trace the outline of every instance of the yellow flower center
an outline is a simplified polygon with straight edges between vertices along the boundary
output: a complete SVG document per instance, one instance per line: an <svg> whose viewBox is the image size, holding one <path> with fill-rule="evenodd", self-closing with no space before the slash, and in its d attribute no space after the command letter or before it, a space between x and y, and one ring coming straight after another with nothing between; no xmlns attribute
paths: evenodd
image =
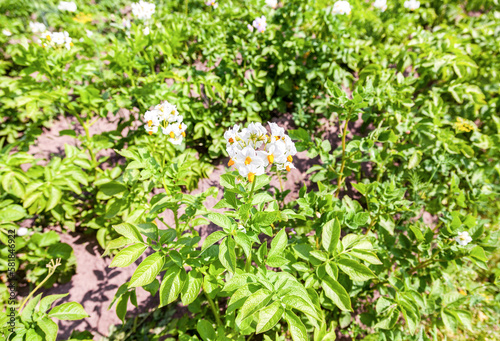
<svg viewBox="0 0 500 341"><path fill-rule="evenodd" d="M232 144L233 142L234 144L234 139L233 138L229 138L228 142Z"/></svg>
<svg viewBox="0 0 500 341"><path fill-rule="evenodd" d="M293 162L293 158L290 154L287 158L288 163L289 162Z"/></svg>
<svg viewBox="0 0 500 341"><path fill-rule="evenodd" d="M248 178L249 182L253 182L255 178L255 174L250 172L248 175Z"/></svg>
<svg viewBox="0 0 500 341"><path fill-rule="evenodd" d="M234 160L230 159L228 163L228 167L230 167L235 164Z"/></svg>
<svg viewBox="0 0 500 341"><path fill-rule="evenodd" d="M267 158L270 164L272 164L274 161L274 156L275 155L271 154L267 156Z"/></svg>
<svg viewBox="0 0 500 341"><path fill-rule="evenodd" d="M50 41L51 40L51 36L49 34L48 36L47 34L46 39Z"/></svg>
<svg viewBox="0 0 500 341"><path fill-rule="evenodd" d="M173 139L175 138L175 136L174 132L170 132L169 136Z"/></svg>
<svg viewBox="0 0 500 341"><path fill-rule="evenodd" d="M174 115L176 114L175 110L172 110L171 114Z"/></svg>
<svg viewBox="0 0 500 341"><path fill-rule="evenodd" d="M275 136L276 141L277 141L281 138L279 136Z"/></svg>
<svg viewBox="0 0 500 341"><path fill-rule="evenodd" d="M245 165L249 165L252 161L252 160L248 155L245 160Z"/></svg>
<svg viewBox="0 0 500 341"><path fill-rule="evenodd" d="M153 133L153 131L148 131L149 135L152 135Z"/></svg>
<svg viewBox="0 0 500 341"><path fill-rule="evenodd" d="M288 166L287 164L286 169L289 173L290 171L291 170L289 165Z"/></svg>
<svg viewBox="0 0 500 341"><path fill-rule="evenodd" d="M152 119L151 121L150 119L147 123L149 128L150 127L151 127L153 123Z"/></svg>
<svg viewBox="0 0 500 341"><path fill-rule="evenodd" d="M184 132L183 132L180 134L184 137L186 137L186 133Z"/></svg>

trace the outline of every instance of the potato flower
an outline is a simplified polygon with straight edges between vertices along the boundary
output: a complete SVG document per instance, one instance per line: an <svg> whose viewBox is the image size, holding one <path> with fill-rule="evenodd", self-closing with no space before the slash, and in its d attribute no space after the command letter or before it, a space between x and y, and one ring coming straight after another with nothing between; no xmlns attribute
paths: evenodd
<svg viewBox="0 0 500 341"><path fill-rule="evenodd" d="M416 0L408 0L404 2L404 7L412 11L413 11L419 8L420 6L420 2Z"/></svg>
<svg viewBox="0 0 500 341"><path fill-rule="evenodd" d="M40 33L46 31L46 26L42 23L34 22L30 22L29 24L30 28L33 33Z"/></svg>
<svg viewBox="0 0 500 341"><path fill-rule="evenodd" d="M47 47L49 46L53 48L63 46L68 50L73 46L72 39L66 31L62 32L53 32L47 31L42 34L40 41L39 39L39 43L41 43L43 47Z"/></svg>
<svg viewBox="0 0 500 341"><path fill-rule="evenodd" d="M141 0L137 3L133 3L131 4L132 10L133 15L137 18L141 20L145 20L150 19L155 12L155 4Z"/></svg>
<svg viewBox="0 0 500 341"><path fill-rule="evenodd" d="M250 123L248 127L240 130L240 126L236 125L225 132L224 137L226 140L226 149L230 157L228 164L229 168L234 165L240 175L247 178L249 182L253 182L255 176L264 174L268 166L276 165L276 170L285 170L289 171L294 168L293 163L293 157L297 152L295 145L285 131L275 123L269 123L271 134L263 127L261 123Z"/></svg>
<svg viewBox="0 0 500 341"><path fill-rule="evenodd" d="M3 29L2 32L2 34L8 37L12 36L12 32L11 31L7 29Z"/></svg>
<svg viewBox="0 0 500 341"><path fill-rule="evenodd" d="M75 12L77 9L76 3L72 2L61 1L58 6L58 9L61 11Z"/></svg>
<svg viewBox="0 0 500 341"><path fill-rule="evenodd" d="M373 4L374 7L380 9L383 13L387 8L387 0L376 0Z"/></svg>
<svg viewBox="0 0 500 341"><path fill-rule="evenodd" d="M25 227L20 227L17 231L17 235L21 237L27 235L28 233L28 229Z"/></svg>
<svg viewBox="0 0 500 341"><path fill-rule="evenodd" d="M454 238L457 243L462 246L465 246L473 240L467 231L464 231L457 234L459 235Z"/></svg>
<svg viewBox="0 0 500 341"><path fill-rule="evenodd" d="M252 24L257 30L257 31L261 33L264 32L267 26L266 18L263 14L259 19L259 17L254 20ZM252 29L251 31L253 31Z"/></svg>
<svg viewBox="0 0 500 341"><path fill-rule="evenodd" d="M276 0L266 0L266 5L274 9L276 9L278 5L278 1Z"/></svg>
<svg viewBox="0 0 500 341"><path fill-rule="evenodd" d="M351 11L351 7L348 1L340 0L342 1L337 1L333 6L333 11L332 9L333 14L348 15L349 15Z"/></svg>
<svg viewBox="0 0 500 341"><path fill-rule="evenodd" d="M175 145L181 144L183 139L186 135L185 131L187 127L183 122L183 117L178 112L176 106L166 101L157 105L151 110L147 111L144 115L144 120L146 121L145 130L151 135L158 132L159 128L161 128L161 132L169 137L170 142Z"/></svg>
<svg viewBox="0 0 500 341"><path fill-rule="evenodd" d="M205 5L210 6L214 7L212 8L214 9L218 8L218 2L212 0L210 1L205 2Z"/></svg>

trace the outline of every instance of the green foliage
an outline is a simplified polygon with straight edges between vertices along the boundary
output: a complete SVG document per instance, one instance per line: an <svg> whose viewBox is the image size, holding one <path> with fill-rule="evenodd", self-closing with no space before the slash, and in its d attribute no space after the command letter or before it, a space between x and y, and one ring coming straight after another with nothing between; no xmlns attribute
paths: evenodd
<svg viewBox="0 0 500 341"><path fill-rule="evenodd" d="M115 268L137 266L131 279L119 287L111 304L121 321L108 340L242 340L260 337L264 340L333 340L338 336L367 340L496 340L500 311L499 290L500 146L499 91L500 9L498 1L421 1L420 8L410 11L399 1L388 0L385 11L373 7L373 1L350 0L351 15L335 15L332 1L283 0L274 10L261 1L220 1L216 9L200 0L156 3L156 11L150 20L133 19L129 29L123 25L125 1L78 2L78 12L59 11L55 2L6 1L0 3L0 28L13 34L1 33L0 106L0 270L8 271L9 241L15 240L15 270L38 288L69 280L76 264L72 250L53 229L93 234ZM227 153L224 132L234 124L271 120L290 120L289 136L312 164L297 163L307 176L299 191L281 187L283 173L259 175L251 182L229 170L220 176L221 191L214 187L192 192ZM14 340L55 340L58 329L52 318L73 320L88 316L77 302L64 303L51 309L53 297L32 297L21 312ZM140 125L144 112L164 99L177 106L187 126L185 144L174 146L161 134L149 136ZM64 150L43 160L36 157L32 149L40 134L56 119L69 123L59 134L67 139ZM42 47L27 23L35 18L54 31L66 31L73 39L71 49ZM137 318L127 314L128 302L137 307L137 287L159 298L159 308ZM268 22L265 32L250 31L246 26L263 14ZM27 236L11 236L21 225L30 227ZM9 300L6 283L0 283L2 304ZM178 303L188 308L189 314L172 315ZM74 333L72 339L92 339L88 333ZM54 257L62 259L56 268L46 267ZM199 233L201 226L213 228L208 236ZM220 194L214 208L206 200Z"/></svg>

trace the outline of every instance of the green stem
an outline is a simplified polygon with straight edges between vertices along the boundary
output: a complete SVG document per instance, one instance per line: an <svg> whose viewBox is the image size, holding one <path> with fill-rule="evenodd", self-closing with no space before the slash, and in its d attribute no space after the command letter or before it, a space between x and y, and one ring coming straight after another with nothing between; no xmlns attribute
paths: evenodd
<svg viewBox="0 0 500 341"><path fill-rule="evenodd" d="M249 197L249 203L251 203L251 199L253 198L254 188L255 190L255 186L256 182L254 177L254 181L252 183L251 191Z"/></svg>
<svg viewBox="0 0 500 341"><path fill-rule="evenodd" d="M205 296L206 296L212 311L215 317L217 325L222 327L223 325L220 318L219 313L217 310L213 301L207 293L205 291Z"/></svg>
<svg viewBox="0 0 500 341"><path fill-rule="evenodd" d="M250 252L250 254L246 261L245 268L245 272L249 272L250 270L250 268L252 260L252 255Z"/></svg>
<svg viewBox="0 0 500 341"><path fill-rule="evenodd" d="M169 137L165 136L165 142L162 158L162 175L164 175L163 172L164 172L165 164L165 157L167 152L167 148L168 138Z"/></svg>
<svg viewBox="0 0 500 341"><path fill-rule="evenodd" d="M61 259L57 259L55 263L51 260L52 267L48 265L49 269L49 273L48 274L42 282L32 291L30 293L25 299L22 303L19 309L19 314L20 314L24 306L27 302L33 295L54 273L57 267L61 265L60 260Z"/></svg>
<svg viewBox="0 0 500 341"><path fill-rule="evenodd" d="M342 138L342 161L338 179L337 193L336 191L335 197L338 198L340 191L342 187L343 177L343 173L345 166L346 161L345 154L346 144L345 142L347 133L347 129L349 121L349 119L346 119L343 131Z"/></svg>

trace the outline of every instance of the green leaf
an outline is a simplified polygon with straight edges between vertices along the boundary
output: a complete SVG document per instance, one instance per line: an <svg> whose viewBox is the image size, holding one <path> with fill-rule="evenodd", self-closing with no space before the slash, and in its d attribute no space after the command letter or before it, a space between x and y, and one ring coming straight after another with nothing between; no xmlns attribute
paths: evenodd
<svg viewBox="0 0 500 341"><path fill-rule="evenodd" d="M147 285L153 281L160 272L162 270L165 260L164 256L160 252L156 252L146 258L138 267L135 271L130 280L129 287L130 288Z"/></svg>
<svg viewBox="0 0 500 341"><path fill-rule="evenodd" d="M285 228L284 228L278 232L274 238L271 243L271 249L270 249L268 257L278 256L282 256L288 242L287 234L286 233Z"/></svg>
<svg viewBox="0 0 500 341"><path fill-rule="evenodd" d="M452 311L447 309L443 309L441 312L441 317L445 326L452 331L456 331L458 325L458 321L457 317Z"/></svg>
<svg viewBox="0 0 500 341"><path fill-rule="evenodd" d="M332 278L325 277L322 282L322 286L326 296L331 299L336 306L343 311L352 311L351 303L349 295L343 286L339 282Z"/></svg>
<svg viewBox="0 0 500 341"><path fill-rule="evenodd" d="M44 316L43 318L37 321L37 324L42 330L45 334L45 341L56 341L57 336L58 332L58 326L55 322L48 318L48 317Z"/></svg>
<svg viewBox="0 0 500 341"><path fill-rule="evenodd" d="M304 325L297 315L295 315L292 311L288 310L286 311L285 312L285 317L284 317L288 325L288 329L292 337L292 341L309 341L309 337L308 337L306 329Z"/></svg>
<svg viewBox="0 0 500 341"><path fill-rule="evenodd" d="M226 236L228 234L223 231L215 231L215 232L211 234L207 237L203 243L201 250L201 252L203 252L208 248Z"/></svg>
<svg viewBox="0 0 500 341"><path fill-rule="evenodd" d="M42 294L40 294L35 297L30 299L26 305L24 307L20 315L20 317L23 322L32 321L33 321L33 316L34 310L36 306L40 300Z"/></svg>
<svg viewBox="0 0 500 341"><path fill-rule="evenodd" d="M39 312L44 313L48 311L50 309L53 302L61 298L65 297L70 294L68 293L64 294L52 295L45 297L40 300L40 304L38 310Z"/></svg>
<svg viewBox="0 0 500 341"><path fill-rule="evenodd" d="M354 281L365 281L372 278L376 278L376 276L368 267L353 260L342 258L337 261L338 267L345 273Z"/></svg>
<svg viewBox="0 0 500 341"><path fill-rule="evenodd" d="M12 222L17 221L24 218L26 216L26 212L24 208L22 206L18 205L10 205L0 210L0 222Z"/></svg>
<svg viewBox="0 0 500 341"><path fill-rule="evenodd" d="M479 246L475 246L470 252L470 256L482 261L487 262L488 260L488 259L483 248Z"/></svg>
<svg viewBox="0 0 500 341"><path fill-rule="evenodd" d="M219 259L221 263L229 272L234 273L236 270L236 258L235 249L236 245L235 241L231 238L227 236L221 243L219 247Z"/></svg>
<svg viewBox="0 0 500 341"><path fill-rule="evenodd" d="M281 299L282 303L286 304L290 309L296 309L313 318L319 321L321 321L321 319L317 312L314 308L312 304L311 304L301 297L293 294L289 295L286 295Z"/></svg>
<svg viewBox="0 0 500 341"><path fill-rule="evenodd" d="M181 291L184 284L186 278L186 274L184 269L176 266L170 268L166 273L161 283L160 290L160 303L159 307L162 307L175 301Z"/></svg>
<svg viewBox="0 0 500 341"><path fill-rule="evenodd" d="M249 237L245 234L238 230L234 236L234 238L237 244L241 246L247 258L250 257L252 250L252 243Z"/></svg>
<svg viewBox="0 0 500 341"><path fill-rule="evenodd" d="M256 329L256 334L262 333L272 328L279 322L285 311L280 301L276 301L262 309L258 313L258 321Z"/></svg>
<svg viewBox="0 0 500 341"><path fill-rule="evenodd" d="M385 330L391 329L393 328L398 320L399 316L399 310L398 310L394 307L388 309L388 311L383 317L374 327L374 328L387 329Z"/></svg>
<svg viewBox="0 0 500 341"><path fill-rule="evenodd" d="M272 294L269 290L263 288L257 291L248 297L245 301L238 315L237 320L241 322L242 321L249 316L253 314L262 308L267 305L267 303L271 300Z"/></svg>
<svg viewBox="0 0 500 341"><path fill-rule="evenodd" d="M252 205L257 205L262 203L269 202L274 200L274 198L266 192L262 192L255 195L252 199Z"/></svg>
<svg viewBox="0 0 500 341"><path fill-rule="evenodd" d="M460 322L464 327L470 331L473 331L472 326L472 316L471 312L464 310L456 310L454 311Z"/></svg>
<svg viewBox="0 0 500 341"><path fill-rule="evenodd" d="M46 211L50 211L52 209L59 203L62 196L62 194L61 190L57 187L53 185L50 188L50 193L48 198L47 205L45 209Z"/></svg>
<svg viewBox="0 0 500 341"><path fill-rule="evenodd" d="M193 302L197 298L200 293L200 289L203 281L203 277L198 271L194 269L187 273L187 277L182 289L181 294L181 299L182 303L186 306Z"/></svg>
<svg viewBox="0 0 500 341"><path fill-rule="evenodd" d="M120 183L115 181L111 181L101 186L100 189L104 194L108 196L112 196L120 193L125 191L127 189L126 186Z"/></svg>
<svg viewBox="0 0 500 341"><path fill-rule="evenodd" d="M207 217L210 221L219 226L228 229L230 229L232 225L230 218L226 217L225 215L220 213L212 212L207 215Z"/></svg>
<svg viewBox="0 0 500 341"><path fill-rule="evenodd" d="M419 151L417 151L413 153L408 162L408 169L412 169L418 166L421 161L422 157L422 153Z"/></svg>
<svg viewBox="0 0 500 341"><path fill-rule="evenodd" d="M148 246L144 244L134 244L120 251L114 258L109 267L126 267L130 265L134 262L141 256Z"/></svg>
<svg viewBox="0 0 500 341"><path fill-rule="evenodd" d="M113 229L114 228L116 232L132 241L138 242L139 243L143 243L143 239L140 233L137 228L133 225L128 223L122 223L117 225L113 225Z"/></svg>
<svg viewBox="0 0 500 341"><path fill-rule="evenodd" d="M322 244L325 250L329 252L329 253L333 253L336 249L337 244L339 241L341 229L340 224L338 218L334 218L326 223L323 227L322 236Z"/></svg>
<svg viewBox="0 0 500 341"><path fill-rule="evenodd" d="M374 253L364 250L356 249L352 249L348 254L365 261L371 264L376 264L378 265L382 264L382 263Z"/></svg>
<svg viewBox="0 0 500 341"><path fill-rule="evenodd" d="M75 302L69 302L55 307L49 312L48 316L52 318L56 318L60 320L79 320L90 316L84 311L84 309L79 303Z"/></svg>
<svg viewBox="0 0 500 341"><path fill-rule="evenodd" d="M217 336L215 330L212 325L211 323L206 320L199 320L196 328L201 337L203 341L215 341L217 340Z"/></svg>

